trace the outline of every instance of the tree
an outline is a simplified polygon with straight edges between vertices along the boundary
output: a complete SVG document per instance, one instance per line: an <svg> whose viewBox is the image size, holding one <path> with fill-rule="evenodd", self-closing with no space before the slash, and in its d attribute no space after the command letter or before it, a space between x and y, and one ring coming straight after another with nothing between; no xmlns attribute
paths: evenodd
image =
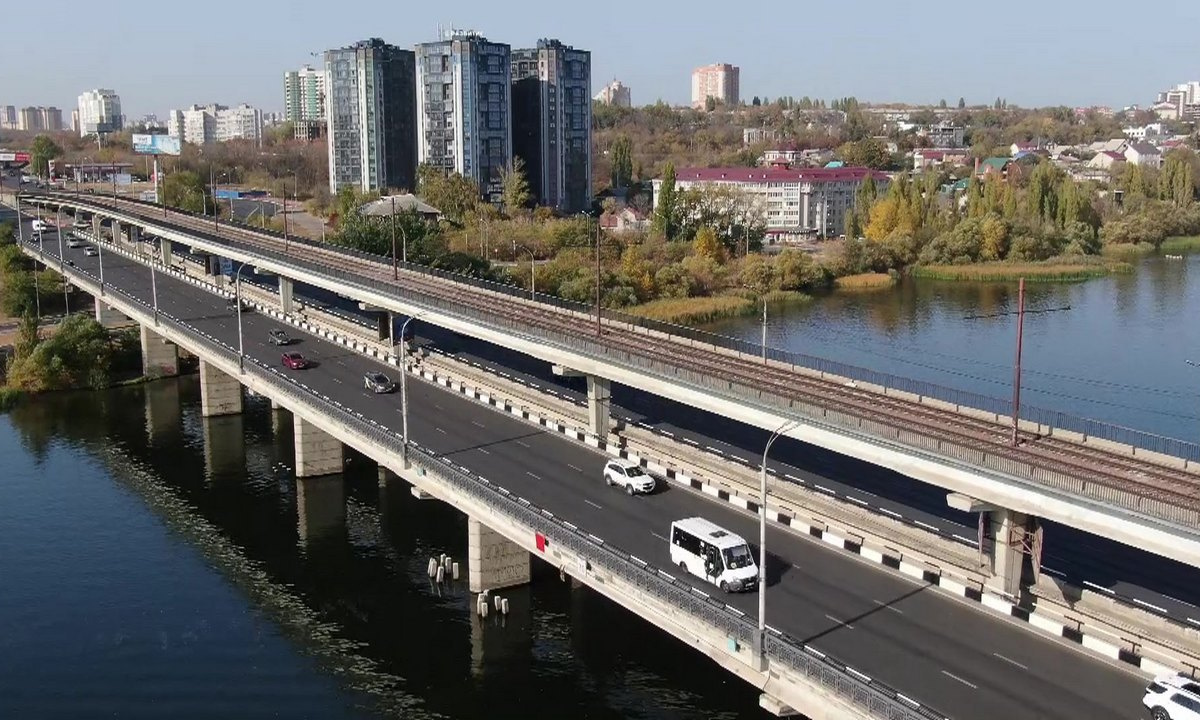
<svg viewBox="0 0 1200 720"><path fill-rule="evenodd" d="M38 135L32 142L30 150L30 160L32 168L35 174L41 176L47 176L49 172L49 161L61 156L64 151L47 135Z"/></svg>
<svg viewBox="0 0 1200 720"><path fill-rule="evenodd" d="M523 159L519 157L514 157L507 167L501 170L502 199L505 213L511 217L525 209L530 201L531 194L524 170L525 165Z"/></svg>
<svg viewBox="0 0 1200 720"><path fill-rule="evenodd" d="M674 163L668 162L664 169L652 223L652 231L668 240L673 239L677 229L677 210L678 198L675 186L676 179Z"/></svg>
<svg viewBox="0 0 1200 720"><path fill-rule="evenodd" d="M1184 207L1192 203L1195 193L1195 183L1194 174L1195 154L1188 148L1177 148L1167 153L1158 178L1159 191L1158 195L1160 199L1167 201L1178 207Z"/></svg>
<svg viewBox="0 0 1200 720"><path fill-rule="evenodd" d="M965 109L966 105L965 98L961 97L960 97L957 104L958 109Z"/></svg>
<svg viewBox="0 0 1200 720"><path fill-rule="evenodd" d="M610 152L612 165L611 182L612 187L618 189L627 187L631 184L633 177L633 167L631 142L629 136L621 133L614 141Z"/></svg>
<svg viewBox="0 0 1200 720"><path fill-rule="evenodd" d="M944 98L939 101L939 108L944 109L948 108L948 104L946 100Z"/></svg>
<svg viewBox="0 0 1200 720"><path fill-rule="evenodd" d="M724 250L719 241L716 233L711 227L704 227L698 230L693 241L693 247L695 254L702 256L719 263L724 262L725 258Z"/></svg>
<svg viewBox="0 0 1200 720"><path fill-rule="evenodd" d="M418 169L418 194L422 199L442 212L446 218L459 223L474 210L479 201L479 191L474 182L457 173L446 174L440 169L423 163Z"/></svg>
<svg viewBox="0 0 1200 720"><path fill-rule="evenodd" d="M756 107L762 106L761 105L761 99L759 96L755 95L752 100L752 105Z"/></svg>
<svg viewBox="0 0 1200 720"><path fill-rule="evenodd" d="M891 159L886 147L880 140L873 138L867 138L862 140L845 143L838 150L838 155L847 166L864 167L879 169L886 167Z"/></svg>
<svg viewBox="0 0 1200 720"><path fill-rule="evenodd" d="M706 112L712 112L716 109L717 105L717 101L715 97L711 96L707 96L705 99L705 108Z"/></svg>
<svg viewBox="0 0 1200 720"><path fill-rule="evenodd" d="M178 170L171 173L166 174L162 183L163 203L168 206L195 213L204 212L208 205L207 194L209 189L197 173L186 170Z"/></svg>

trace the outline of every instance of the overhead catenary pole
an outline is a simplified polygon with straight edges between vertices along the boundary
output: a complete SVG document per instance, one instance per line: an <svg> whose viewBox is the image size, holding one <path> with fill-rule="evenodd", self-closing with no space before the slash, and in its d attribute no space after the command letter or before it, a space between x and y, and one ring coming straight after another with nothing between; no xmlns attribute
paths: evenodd
<svg viewBox="0 0 1200 720"><path fill-rule="evenodd" d="M390 215L391 237L393 279L398 280L397 252L396 233L395 203L395 199L393 195L391 198L391 211Z"/></svg>
<svg viewBox="0 0 1200 720"><path fill-rule="evenodd" d="M1018 294L1016 349L1015 353L1012 410L1012 435L1011 442L1014 447L1018 445L1019 439L1019 422L1021 379L1021 365L1023 345L1023 325L1025 310L1025 277L1019 279Z"/></svg>
<svg viewBox="0 0 1200 720"><path fill-rule="evenodd" d="M766 541L767 491L767 470L768 454L774 442L786 433L802 425L800 420L789 420L778 427L770 436L764 448L760 470L759 517L759 533L758 594L758 629L755 639L755 654L757 659L765 659L766 611L766 564L767 560Z"/></svg>

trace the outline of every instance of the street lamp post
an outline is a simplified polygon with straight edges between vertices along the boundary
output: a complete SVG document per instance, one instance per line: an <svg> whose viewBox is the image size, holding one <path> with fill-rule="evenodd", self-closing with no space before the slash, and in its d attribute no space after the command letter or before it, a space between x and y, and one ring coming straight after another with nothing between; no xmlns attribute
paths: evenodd
<svg viewBox="0 0 1200 720"><path fill-rule="evenodd" d="M756 645L755 656L760 660L765 658L765 643L766 625L765 621L766 599L766 564L767 560L766 547L767 487L767 464L769 451L775 441L784 434L802 425L800 420L789 420L777 428L770 436L764 448L762 462L760 469L759 518L760 544L758 575L758 631L755 638Z"/></svg>
<svg viewBox="0 0 1200 720"><path fill-rule="evenodd" d="M761 343L762 351L762 360L765 365L767 361L767 297L765 293L763 296L762 319L762 339Z"/></svg>
<svg viewBox="0 0 1200 720"><path fill-rule="evenodd" d="M154 258L151 258L150 266L151 274L152 297L153 309L153 317L156 328L159 324L159 312L157 298L156 272ZM158 253L161 257L161 248Z"/></svg>
<svg viewBox="0 0 1200 720"><path fill-rule="evenodd" d="M406 384L407 371L406 364L406 330L409 323L416 319L417 315L408 317L401 326L400 361L401 412L402 416L402 460L404 467L408 468L408 412Z"/></svg>
<svg viewBox="0 0 1200 720"><path fill-rule="evenodd" d="M397 253L396 232L395 201L395 197L392 195L391 200L390 227L391 231L391 246L393 277L394 281L398 279Z"/></svg>
<svg viewBox="0 0 1200 720"><path fill-rule="evenodd" d="M536 260L532 251L526 246L517 244L514 239L513 244L514 250L514 254L518 248L524 251L530 256L531 264L531 300L535 300L536 290L535 284L536 280Z"/></svg>
<svg viewBox="0 0 1200 720"><path fill-rule="evenodd" d="M102 243L97 241L96 243L99 265L99 279L101 296L105 296L105 288ZM153 278L152 280L152 288L153 286Z"/></svg>
<svg viewBox="0 0 1200 720"><path fill-rule="evenodd" d="M235 296L238 336L239 372L244 374L244 350L243 339L242 316L242 308L240 296L240 277L242 270L247 266L244 262L240 264L235 276Z"/></svg>

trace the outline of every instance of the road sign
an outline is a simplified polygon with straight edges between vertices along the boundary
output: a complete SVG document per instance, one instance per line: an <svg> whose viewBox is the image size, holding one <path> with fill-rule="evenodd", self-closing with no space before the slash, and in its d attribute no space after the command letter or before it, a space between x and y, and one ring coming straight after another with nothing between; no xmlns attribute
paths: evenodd
<svg viewBox="0 0 1200 720"><path fill-rule="evenodd" d="M219 260L221 273L227 276L233 276L233 267L232 260L228 258L222 257Z"/></svg>

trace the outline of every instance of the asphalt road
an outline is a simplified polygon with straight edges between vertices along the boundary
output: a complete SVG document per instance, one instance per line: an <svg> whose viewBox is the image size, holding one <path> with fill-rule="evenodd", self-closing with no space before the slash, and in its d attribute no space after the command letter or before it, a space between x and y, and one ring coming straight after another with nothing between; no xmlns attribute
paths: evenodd
<svg viewBox="0 0 1200 720"><path fill-rule="evenodd" d="M998 720L1084 717L1099 720L1141 717L1142 678L1132 671L1095 660L1062 643L1035 635L1021 625L992 616L920 584L781 529L768 531L768 624L799 638L957 720ZM750 539L758 536L754 517L694 492L671 487L648 497L631 498L605 487L600 476L604 455L429 384L409 382L410 430L412 438L608 542L663 568L671 566L666 535L671 520L700 514ZM400 420L399 396L370 394L362 388L362 375L381 366L341 347L305 335L293 348L318 362L316 368L295 372L310 387L377 421L398 428ZM236 346L236 319L224 300L160 273L157 284L160 307L188 323ZM150 300L150 270L111 253L104 253L106 282ZM267 331L282 325L268 317L249 312L243 316L246 353L264 362L279 363L280 349L267 343ZM67 251L67 257L81 270L97 276L99 258L88 258L81 249ZM729 597L730 604L754 616L758 597L748 594ZM694 585L711 593L714 589L697 580ZM57 251L57 243L46 243L47 250Z"/></svg>

